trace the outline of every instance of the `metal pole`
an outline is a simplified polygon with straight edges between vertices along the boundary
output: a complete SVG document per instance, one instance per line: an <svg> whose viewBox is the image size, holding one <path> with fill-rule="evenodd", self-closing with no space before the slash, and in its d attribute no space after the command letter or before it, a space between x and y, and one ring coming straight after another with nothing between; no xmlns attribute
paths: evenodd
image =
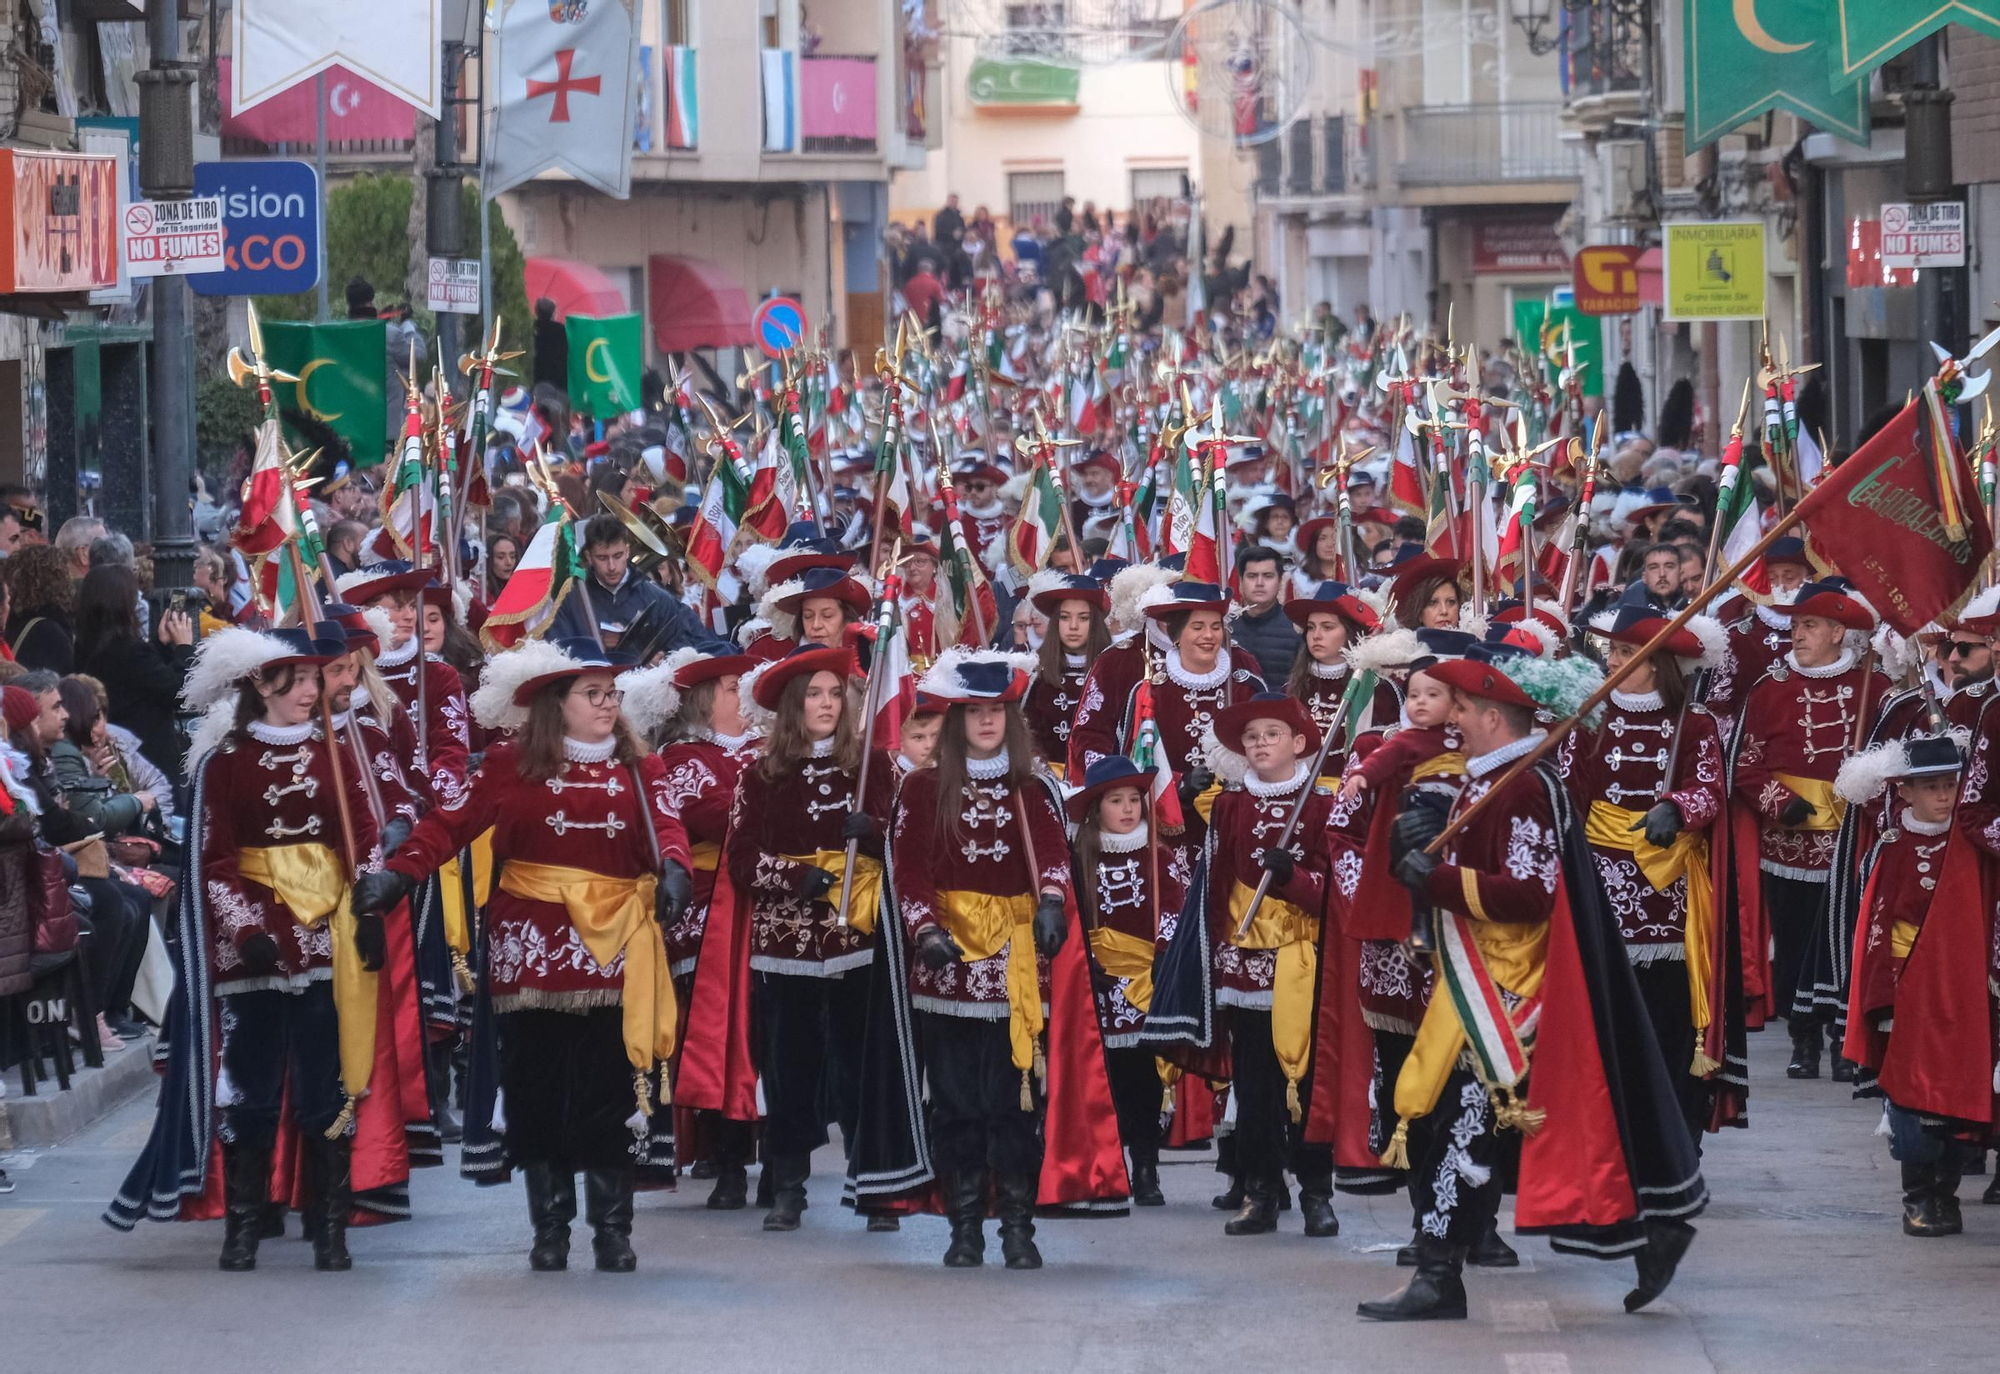
<svg viewBox="0 0 2000 1374"><path fill-rule="evenodd" d="M459 163L455 91L461 45L448 41L443 44L441 56L442 72L440 112L435 125L435 163L438 170L456 169ZM446 311L436 315L438 359L445 372L447 389L451 371L459 355L459 315ZM433 225L462 225L461 211L457 203L441 209L434 201L440 194L459 197L461 184L456 174L446 178L434 177L431 186L433 200L429 212ZM427 236L433 240L428 246L434 255L441 248L435 232ZM451 245L451 257L462 255L463 246Z"/></svg>
<svg viewBox="0 0 2000 1374"><path fill-rule="evenodd" d="M328 194L327 174L328 138L327 134L325 74L323 70L315 76L316 128L315 156L320 192L320 210L322 221L320 226L318 256L317 319L321 324L330 320L326 210Z"/></svg>
<svg viewBox="0 0 2000 1374"><path fill-rule="evenodd" d="M150 283L153 334L150 352L150 390L153 559L157 587L181 587L191 583L195 550L190 495L196 445L194 393L194 342L187 280L179 276L160 276ZM146 6L147 35L154 69L181 67L181 31L178 5L156 3ZM160 130L160 137L173 137L171 131Z"/></svg>

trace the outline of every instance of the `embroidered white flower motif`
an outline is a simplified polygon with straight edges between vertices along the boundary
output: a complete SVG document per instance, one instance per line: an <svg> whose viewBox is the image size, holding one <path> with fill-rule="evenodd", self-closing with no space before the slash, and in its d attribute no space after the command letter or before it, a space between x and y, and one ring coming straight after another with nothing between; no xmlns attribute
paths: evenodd
<svg viewBox="0 0 2000 1374"><path fill-rule="evenodd" d="M1784 808L1790 799L1789 789L1779 782L1773 780L1765 783L1758 794L1758 808L1767 815L1774 817Z"/></svg>
<svg viewBox="0 0 2000 1374"><path fill-rule="evenodd" d="M244 930L263 930L262 907L222 881L212 879L206 884L210 910L218 919L222 930L230 938L224 943L233 944L235 935Z"/></svg>
<svg viewBox="0 0 2000 1374"><path fill-rule="evenodd" d="M1083 697L1075 718L1078 724L1093 718L1104 707L1105 699L1101 684L1093 677L1087 680Z"/></svg>
<svg viewBox="0 0 2000 1374"><path fill-rule="evenodd" d="M1559 869L1559 857L1554 834L1542 827L1532 817L1514 817L1512 821L1505 863L1510 874L1517 880L1538 880L1548 892L1555 891Z"/></svg>
<svg viewBox="0 0 2000 1374"><path fill-rule="evenodd" d="M719 782L717 776L699 759L690 758L679 764L668 773L664 787L664 799L668 804L677 809L699 798L711 785Z"/></svg>
<svg viewBox="0 0 2000 1374"><path fill-rule="evenodd" d="M1336 884L1342 896L1352 898L1358 888L1358 882L1363 870L1362 856L1352 850L1345 850L1334 860L1333 873Z"/></svg>

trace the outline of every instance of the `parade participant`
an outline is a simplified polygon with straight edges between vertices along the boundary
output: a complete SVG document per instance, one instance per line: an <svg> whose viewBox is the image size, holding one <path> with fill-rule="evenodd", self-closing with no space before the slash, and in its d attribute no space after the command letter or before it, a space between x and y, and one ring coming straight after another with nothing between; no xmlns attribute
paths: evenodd
<svg viewBox="0 0 2000 1374"><path fill-rule="evenodd" d="M357 910L384 912L489 827L499 876L488 910L488 987L498 1017L506 1157L523 1168L533 1234L529 1265L537 1271L565 1270L576 1204L575 1175L581 1169L597 1269L630 1273L637 1265L630 1241L635 1170L650 1151L653 1071L675 1048L677 1010L661 932L681 915L690 895L688 843L658 758L645 755L620 713L619 672L629 665L587 640L530 641L489 661L474 709L485 727L511 736L490 746L459 806L430 810L386 867L357 887Z"/></svg>
<svg viewBox="0 0 2000 1374"><path fill-rule="evenodd" d="M1692 1137L1697 1140L1711 1118L1711 1093L1730 1084L1716 1076L1724 1064L1722 1023L1728 923L1716 906L1710 867L1710 834L1726 803L1721 742L1712 717L1686 695L1694 672L1713 666L1728 649L1721 625L1697 614L1623 680L1594 730L1572 732L1559 752L1571 794L1585 807L1587 839ZM1668 623L1652 606L1629 603L1592 620L1592 632L1606 644L1607 667L1621 669Z"/></svg>
<svg viewBox="0 0 2000 1374"><path fill-rule="evenodd" d="M921 690L949 704L937 764L903 779L890 846L890 882L912 956L906 983L907 1008L920 1014L918 1042L929 1092L928 1141L895 1142L888 1128L914 1105L909 1036L896 1037L904 1062L900 1112L884 1112L881 1143L858 1146L849 1182L858 1190L889 1172L878 1165L912 1158L904 1176L922 1182L926 1144L940 1179L952 1237L943 1262L950 1268L983 1263L982 1223L992 1196L1007 1268L1038 1269L1043 1261L1034 1241L1036 1206L1105 1210L1123 1208L1129 1195L1071 888L1068 842L1060 806L1032 770L1031 748L1019 706L1028 686L1028 664L1017 656L954 650L941 657L920 683ZM902 943L887 941L892 971L901 967Z"/></svg>
<svg viewBox="0 0 2000 1374"><path fill-rule="evenodd" d="M973 558L988 567L988 549L1002 543L1012 519L998 495L999 490L1008 480L1009 474L977 451L967 451L960 454L952 469L953 481L959 496L960 528L964 543Z"/></svg>
<svg viewBox="0 0 2000 1374"><path fill-rule="evenodd" d="M1029 603L1049 621L1050 629L1037 652L1037 666L1023 707L1037 754L1061 776L1066 767L1072 724L1090 668L1112 643L1107 621L1110 593L1092 577L1068 575L1051 569L1036 573L1029 586Z"/></svg>
<svg viewBox="0 0 2000 1374"><path fill-rule="evenodd" d="M895 756L895 762L902 775L934 764L946 708L946 704L919 691L909 714L902 723L899 748Z"/></svg>
<svg viewBox="0 0 2000 1374"><path fill-rule="evenodd" d="M920 672L932 662L942 647L939 642L937 573L939 564L938 549L926 527L916 526L911 542L905 544L902 564L903 592L900 602L907 645L913 663Z"/></svg>
<svg viewBox="0 0 2000 1374"><path fill-rule="evenodd" d="M1106 1064L1120 1135L1129 1154L1133 1202L1141 1207L1165 1205L1158 1174L1163 1086L1154 1051L1139 1040L1151 999L1154 955L1169 940L1185 899L1187 878L1153 837L1148 804L1148 778L1128 758L1113 756L1096 762L1064 804L1076 829L1076 895L1090 943L1100 1025L1106 1049Z"/></svg>
<svg viewBox="0 0 2000 1374"><path fill-rule="evenodd" d="M644 744L656 741L670 804L676 808L689 838L691 892L685 912L664 932L668 959L680 1007L688 1008L703 932L715 890L740 775L754 762L763 740L742 713L740 678L756 664L748 655L708 655L695 648L682 648L652 667L633 670L619 677L626 717ZM706 1205L713 1210L737 1210L747 1205L747 1173L753 1123L730 1120L713 1111L686 1115L695 1118L676 1123L677 1163L686 1164L707 1157L714 1165L716 1182Z"/></svg>
<svg viewBox="0 0 2000 1374"><path fill-rule="evenodd" d="M1275 1231L1286 1167L1297 1176L1305 1235L1337 1236L1330 1149L1302 1143L1303 1103L1309 1095L1319 953L1328 866L1326 839L1332 794L1308 775L1322 735L1300 701L1277 693L1261 693L1216 713L1210 758L1227 783L1212 812L1207 849L1206 911L1213 943L1214 1001L1227 1026L1237 1106L1233 1165L1244 1181L1245 1202L1223 1229L1230 1237ZM1302 793L1311 793L1287 847L1278 845ZM1246 925L1261 872L1271 874L1270 891Z"/></svg>
<svg viewBox="0 0 2000 1374"><path fill-rule="evenodd" d="M1140 604L1157 589L1176 581L1180 573L1160 563L1139 563L1120 568L1108 578L1110 607L1106 621L1114 641L1090 666L1071 729L1067 776L1081 777L1094 759L1121 752L1116 741L1136 688L1147 675L1149 659L1172 647L1159 623L1144 614ZM1085 738L1095 742L1086 746L1075 733L1079 725L1085 726Z"/></svg>
<svg viewBox="0 0 2000 1374"><path fill-rule="evenodd" d="M105 1215L113 1226L128 1230L142 1217L214 1216L208 1167L215 1142L222 1143L224 1240L218 1266L233 1273L255 1269L273 1178L273 1149L286 1103L307 1157L315 1269L339 1271L352 1267L345 1239L351 1211L354 1109L370 1086L381 998L376 977L386 951L382 918L350 904L350 878L380 864L379 839L361 779L318 731L322 668L345 655L344 637L313 637L303 630L256 631L231 627L202 640L182 691L185 705L205 713L191 744L194 793L188 849L194 866L181 888L179 930L182 966L165 1032L170 1048L158 1115L146 1149Z"/></svg>
<svg viewBox="0 0 2000 1374"><path fill-rule="evenodd" d="M1790 1007L1814 925L1824 918L1830 869L1843 806L1832 785L1839 766L1888 686L1844 639L1863 641L1876 624L1872 609L1842 582L1805 583L1791 613L1792 647L1749 689L1731 741L1730 768L1733 870L1743 949L1745 1014L1751 1027ZM1821 1058L1818 1016L1790 1016L1792 1051L1788 1077L1817 1078ZM1767 939L1774 950L1767 965L1764 954Z"/></svg>
<svg viewBox="0 0 2000 1374"><path fill-rule="evenodd" d="M1341 581L1324 581L1311 588L1297 590L1285 601L1285 613L1301 633L1301 650L1283 686L1286 693L1304 703L1320 732L1335 731L1337 738L1328 759L1344 763L1347 754L1346 725L1339 714L1350 680L1346 651L1365 636L1378 632L1382 627L1374 610ZM1395 723L1402 703L1395 682L1381 675L1356 721L1355 735Z"/></svg>
<svg viewBox="0 0 2000 1374"><path fill-rule="evenodd" d="M1727 745L1745 697L1791 646L1792 608L1811 573L1804 539L1788 536L1776 540L1762 558L1770 589L1767 601L1742 590L1720 600L1714 615L1729 633L1729 653L1723 662L1709 672L1702 700L1719 722Z"/></svg>
<svg viewBox="0 0 2000 1374"><path fill-rule="evenodd" d="M896 771L881 750L867 761L867 795L857 790L863 766L861 705L853 688L860 673L849 648L809 644L755 671L750 688L755 705L771 715L761 756L738 780L724 860L740 901L748 903L748 957L766 1122L765 1145L772 1186L765 1231L796 1231L806 1205L812 1151L826 1140L822 1104L828 1102L847 1142L853 1139L883 850ZM859 843L853 873L847 870L848 842ZM841 885L853 883L843 924Z"/></svg>
<svg viewBox="0 0 2000 1374"><path fill-rule="evenodd" d="M1547 1234L1556 1250L1601 1258L1634 1257L1639 1281L1624 1301L1628 1312L1648 1306L1668 1286L1695 1233L1688 1220L1707 1203L1699 1167L1583 837L1557 769L1547 759L1514 777L1435 853L1428 851L1447 821L1429 806L1408 809L1397 820L1398 880L1439 909L1436 962L1452 995L1434 997L1395 1087L1398 1127L1385 1160L1402 1162L1410 1121L1437 1114L1420 1153L1408 1160L1422 1218L1415 1276L1402 1293L1358 1306L1360 1316L1380 1320L1463 1319L1466 1311L1462 1271L1468 1249L1492 1223L1500 1200L1501 1128L1522 1130L1516 1232ZM1466 817L1541 740L1537 712L1572 717L1601 678L1583 659L1543 659L1505 643L1475 645L1465 657L1427 670L1452 690L1454 723L1464 738L1469 779L1451 814Z"/></svg>
<svg viewBox="0 0 2000 1374"><path fill-rule="evenodd" d="M631 544L624 527L616 516L600 512L583 523L577 543L589 571L587 586L580 586L565 597L547 631L550 638L585 637L615 650L622 635L644 616L659 617L667 629L653 641L667 652L684 647L697 647L713 653L729 652L728 646L705 628L694 610L657 582L641 576L630 567ZM590 618L595 616L595 634Z"/></svg>
<svg viewBox="0 0 2000 1374"><path fill-rule="evenodd" d="M1397 623L1408 629L1457 629L1464 598L1458 579L1464 574L1464 564L1450 559L1430 556L1413 547L1391 567L1390 600Z"/></svg>
<svg viewBox="0 0 2000 1374"><path fill-rule="evenodd" d="M872 608L873 600L867 587L855 576L841 569L811 566L793 578L773 585L758 606L780 640L793 643L795 647L823 647L854 650L860 642L860 624Z"/></svg>
<svg viewBox="0 0 2000 1374"><path fill-rule="evenodd" d="M1293 574L1298 592L1309 595L1320 582L1343 581L1349 575L1342 555L1338 517L1334 514L1325 514L1306 519L1294 532L1300 560Z"/></svg>
<svg viewBox="0 0 2000 1374"><path fill-rule="evenodd" d="M1117 459L1103 449L1093 449L1084 457L1070 464L1069 470L1074 486L1070 506L1073 525L1083 539L1091 536L1093 519L1107 526L1117 518L1119 510L1116 494L1117 484L1124 474ZM1109 535L1106 527L1095 532Z"/></svg>
<svg viewBox="0 0 2000 1374"><path fill-rule="evenodd" d="M1299 652L1300 634L1284 613L1284 557L1273 548L1247 544L1237 555L1235 563L1240 600L1231 609L1228 625L1232 645L1242 649L1267 684L1279 684L1287 681Z"/></svg>
<svg viewBox="0 0 2000 1374"><path fill-rule="evenodd" d="M1899 1024L1913 1036L1938 1014L1920 995L1903 995L1900 978L1926 926L1944 872L1962 761L1957 743L1948 735L1892 740L1853 755L1841 767L1836 786L1849 805L1859 810L1893 787L1898 815L1875 843L1863 866L1864 890L1853 952L1853 971L1843 1050L1860 1070L1856 1097L1884 1096L1876 1079ZM1957 1137L1959 1125L1889 1099L1883 1104L1891 1154L1900 1165L1903 1194L1903 1233L1915 1237L1949 1236L1963 1231L1957 1191L1968 1149Z"/></svg>

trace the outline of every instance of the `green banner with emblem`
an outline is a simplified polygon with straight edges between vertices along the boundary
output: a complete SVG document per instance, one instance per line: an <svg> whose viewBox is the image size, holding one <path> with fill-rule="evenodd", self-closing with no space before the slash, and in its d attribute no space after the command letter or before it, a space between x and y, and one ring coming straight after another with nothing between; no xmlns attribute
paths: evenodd
<svg viewBox="0 0 2000 1374"><path fill-rule="evenodd" d="M1833 73L1840 61L1834 35L1834 6L1844 0L1685 0L1686 56L1686 146L1691 152L1772 109L1787 109L1825 130L1864 146L1870 140L1867 82L1837 85ZM1901 9L1876 0L1879 9ZM2000 0L1980 0L1998 6Z"/></svg>
<svg viewBox="0 0 2000 1374"><path fill-rule="evenodd" d="M1881 0L1832 0L1834 25L1831 58L1832 78L1836 84L1863 83L1872 71L1938 30L1952 23L2000 40L2000 0ZM1766 0L1789 11L1793 0Z"/></svg>

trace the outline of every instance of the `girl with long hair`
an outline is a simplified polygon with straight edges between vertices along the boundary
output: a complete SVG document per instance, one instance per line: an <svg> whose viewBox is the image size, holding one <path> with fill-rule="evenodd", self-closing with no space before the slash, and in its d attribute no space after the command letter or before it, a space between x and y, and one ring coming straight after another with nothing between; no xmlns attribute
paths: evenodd
<svg viewBox="0 0 2000 1374"><path fill-rule="evenodd" d="M576 1203L575 1174L581 1169L597 1269L628 1273L637 1266L630 1239L636 1166L650 1157L653 1071L674 1052L679 1021L661 930L676 920L688 901L690 859L685 831L667 794L665 767L645 753L622 715L617 675L630 665L586 640L533 641L490 660L474 709L487 728L509 735L490 746L459 805L430 810L382 871L357 885L356 910L385 912L490 827L497 878L487 913L486 989L497 1014L506 1157L524 1170L534 1240L528 1259L535 1271L565 1270Z"/></svg>
<svg viewBox="0 0 2000 1374"><path fill-rule="evenodd" d="M1343 583L1326 580L1307 592L1288 597L1284 613L1301 630L1300 650L1283 691L1303 703L1322 734L1333 731L1335 738L1328 759L1343 758L1347 750L1347 722L1341 715L1351 678L1345 650L1382 627L1375 610ZM1354 718L1356 736L1374 724L1395 721L1402 700L1394 680L1379 675L1361 714Z"/></svg>
<svg viewBox="0 0 2000 1374"><path fill-rule="evenodd" d="M1050 622L1037 654L1037 664L1023 708L1037 754L1060 773L1068 759L1068 741L1076 708L1082 699L1083 684L1094 661L1112 643L1107 621L1109 594L1095 579L1049 570L1038 572L1030 582L1028 602Z"/></svg>
<svg viewBox="0 0 2000 1374"><path fill-rule="evenodd" d="M1435 557L1417 551L1392 566L1390 597L1397 623L1407 629L1457 629L1465 596L1458 579L1464 574L1464 565L1453 560Z"/></svg>

